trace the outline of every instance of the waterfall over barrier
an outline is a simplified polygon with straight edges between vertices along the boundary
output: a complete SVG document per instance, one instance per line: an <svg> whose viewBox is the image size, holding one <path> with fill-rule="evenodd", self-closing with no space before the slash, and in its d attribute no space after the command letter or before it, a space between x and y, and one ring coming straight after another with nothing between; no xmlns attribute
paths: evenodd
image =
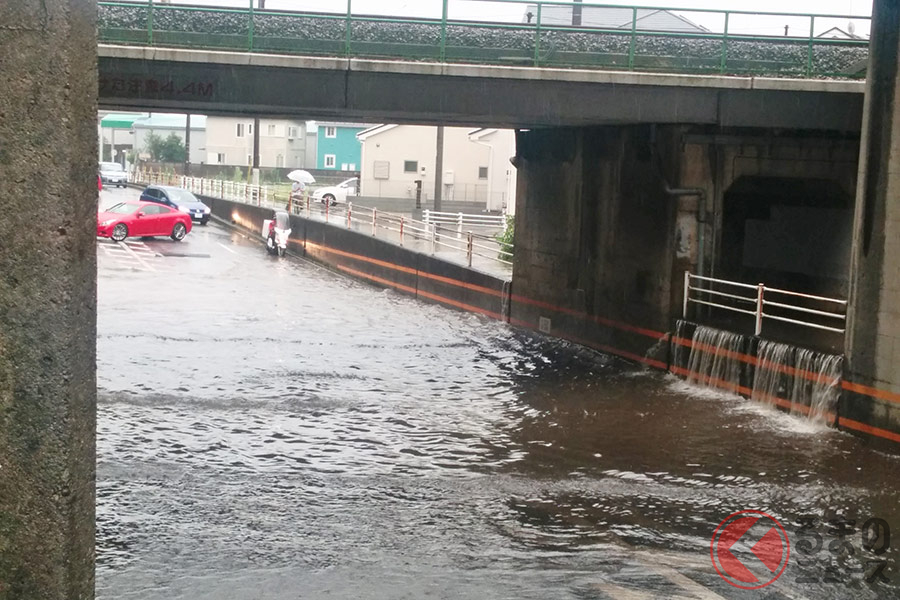
<svg viewBox="0 0 900 600"><path fill-rule="evenodd" d="M696 326L691 336L692 345L689 350L684 366L686 370L685 376L687 380L705 387L715 387L738 393L741 387L742 364L738 357L746 352L746 337L739 334L704 326ZM686 330L680 320L678 337L682 337ZM677 347L684 350L684 346L678 345Z"/></svg>
<svg viewBox="0 0 900 600"><path fill-rule="evenodd" d="M740 393L754 400L775 405L814 421L834 423L841 389L843 357L816 352L812 350L729 332L684 321L678 321L673 341L671 371L698 385Z"/></svg>

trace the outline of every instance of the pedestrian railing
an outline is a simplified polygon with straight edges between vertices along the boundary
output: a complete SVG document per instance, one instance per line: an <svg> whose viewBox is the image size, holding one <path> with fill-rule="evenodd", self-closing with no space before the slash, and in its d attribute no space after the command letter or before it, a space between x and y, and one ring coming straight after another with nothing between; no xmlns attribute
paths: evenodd
<svg viewBox="0 0 900 600"><path fill-rule="evenodd" d="M847 300L801 293L767 286L761 283L755 285L694 275L688 271L684 272L683 318L688 319L690 305L705 306L754 317L754 335L760 335L766 319L821 330L843 334L845 331Z"/></svg>
<svg viewBox="0 0 900 600"><path fill-rule="evenodd" d="M149 0L98 2L98 41L119 44L161 46L340 57L544 67L569 67L650 72L864 78L869 40L853 31L866 32L871 24L868 16L680 8L663 8L529 0L442 0L434 5L433 18L408 18L367 14L372 4L353 0L330 3L337 12L328 12L328 2L316 11L256 9L257 0L243 0L243 7L182 5Z"/></svg>
<svg viewBox="0 0 900 600"><path fill-rule="evenodd" d="M309 195L289 201L289 194L279 194L270 186L178 175L156 171L136 170L131 177L133 183L177 186L198 194L261 207L276 209L290 209L293 214L370 234L402 246L415 246L416 250L436 255L443 252L463 259L470 268L474 261L486 261L507 267L512 267L513 245L497 241L492 235L469 230L461 231L458 221L447 223L414 219L410 216L393 213L351 203L335 205L313 199ZM470 227L481 224L481 215L469 215L465 223ZM429 216L444 214L431 211ZM492 217L493 222L504 218Z"/></svg>
<svg viewBox="0 0 900 600"><path fill-rule="evenodd" d="M466 265L472 267L474 259L481 259L511 267L513 246L496 240L494 236L469 230L460 233L457 227L415 219L411 217L350 203L332 206L306 197L302 202L292 203L292 211L296 214L378 236L401 246L413 246L417 249L434 255L443 252L464 255ZM275 204L281 206L287 201L276 200Z"/></svg>
<svg viewBox="0 0 900 600"><path fill-rule="evenodd" d="M489 214L455 213L434 211L427 209L423 213L423 221L427 224L437 224L447 226L455 226L458 238L461 237L465 227L469 226L473 227L484 228L502 229L506 223L506 217L502 215Z"/></svg>

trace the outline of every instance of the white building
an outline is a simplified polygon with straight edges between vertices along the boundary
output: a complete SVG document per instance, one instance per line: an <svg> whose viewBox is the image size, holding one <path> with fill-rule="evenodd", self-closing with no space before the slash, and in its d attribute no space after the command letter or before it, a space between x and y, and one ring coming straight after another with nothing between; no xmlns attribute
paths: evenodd
<svg viewBox="0 0 900 600"><path fill-rule="evenodd" d="M315 146L316 135L307 131L307 123L302 120L280 119L260 119L259 146L259 166L266 168L315 168L316 156ZM207 121L207 137L205 163L215 165L249 166L253 162L254 119L245 117L228 117L210 116Z"/></svg>
<svg viewBox="0 0 900 600"><path fill-rule="evenodd" d="M501 211L514 208L515 186L515 170L509 160L515 153L514 132L510 130L445 127L443 160L442 199L446 201L485 203L488 210ZM379 125L360 132L357 136L361 143L361 195L386 198L414 198L416 193L416 180L422 180L423 201L434 198L437 128L432 126L394 125Z"/></svg>

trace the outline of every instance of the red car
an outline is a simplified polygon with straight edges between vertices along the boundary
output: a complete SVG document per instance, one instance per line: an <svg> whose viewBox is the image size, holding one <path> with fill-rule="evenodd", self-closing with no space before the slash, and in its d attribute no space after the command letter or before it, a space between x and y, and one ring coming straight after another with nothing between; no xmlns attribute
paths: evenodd
<svg viewBox="0 0 900 600"><path fill-rule="evenodd" d="M190 215L156 203L131 201L119 203L98 214L97 237L108 237L119 243L130 236L169 236L176 241L182 240L186 234L190 232L192 227Z"/></svg>

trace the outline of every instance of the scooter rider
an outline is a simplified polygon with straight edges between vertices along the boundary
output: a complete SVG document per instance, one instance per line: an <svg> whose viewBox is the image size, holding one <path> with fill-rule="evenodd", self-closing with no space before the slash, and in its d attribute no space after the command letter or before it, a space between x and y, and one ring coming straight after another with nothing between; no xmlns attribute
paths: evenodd
<svg viewBox="0 0 900 600"><path fill-rule="evenodd" d="M270 253L283 255L287 245L287 241L291 231L290 217L286 210L275 210L269 225L267 236L267 248Z"/></svg>

